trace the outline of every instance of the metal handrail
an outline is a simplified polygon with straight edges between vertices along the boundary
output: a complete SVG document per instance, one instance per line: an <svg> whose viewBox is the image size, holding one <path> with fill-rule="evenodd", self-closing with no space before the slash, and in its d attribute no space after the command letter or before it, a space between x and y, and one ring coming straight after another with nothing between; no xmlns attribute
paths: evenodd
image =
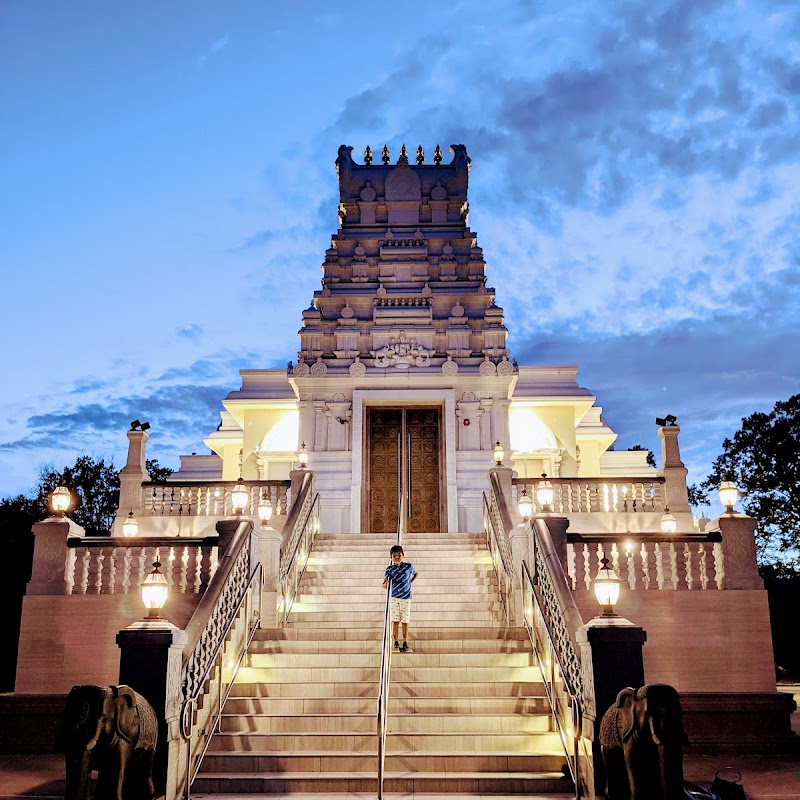
<svg viewBox="0 0 800 800"><path fill-rule="evenodd" d="M389 578L386 596L382 650L377 705L378 764L378 790L377 794L378 800L382 800L385 769L385 760L387 729L388 701L390 678L391 654L392 656L390 625L390 601L392 582Z"/></svg>
<svg viewBox="0 0 800 800"><path fill-rule="evenodd" d="M219 732L222 713L231 691L242 662L248 651L256 630L260 627L261 618L260 607L260 599L263 586L263 564L258 563L252 573L238 601L228 616L228 621L204 673L198 682L195 691L184 699L180 715L180 733L183 740L187 742L186 753L186 781L184 791L185 800L189 800L192 784L196 778L215 732ZM227 688L223 694L223 664L220 657L241 609L251 595L257 577L259 608L255 611L252 624L249 626L241 648L231 673ZM206 683L214 666L218 672L218 704L216 713L210 725L203 730L208 735L192 769L192 733L196 718L197 699L204 693ZM252 607L245 615L246 621L253 612Z"/></svg>
<svg viewBox="0 0 800 800"><path fill-rule="evenodd" d="M498 539L498 534L492 518L491 511L485 493L483 497L484 530L487 538L487 543L498 584L498 588L503 606L506 623L509 626L511 607L510 596L513 585L513 576L503 557L503 552Z"/></svg>

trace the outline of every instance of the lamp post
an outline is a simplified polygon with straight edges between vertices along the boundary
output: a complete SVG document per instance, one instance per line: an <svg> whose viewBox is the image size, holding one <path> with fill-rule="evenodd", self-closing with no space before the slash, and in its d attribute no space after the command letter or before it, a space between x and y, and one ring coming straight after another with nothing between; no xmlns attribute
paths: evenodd
<svg viewBox="0 0 800 800"><path fill-rule="evenodd" d="M733 481L727 480L720 483L718 490L719 499L722 505L726 506L726 513L730 514L734 513L734 507L740 496L739 489Z"/></svg>
<svg viewBox="0 0 800 800"><path fill-rule="evenodd" d="M50 497L50 505L55 517L64 517L67 512L70 508L72 504L72 497L68 487L60 486L54 489Z"/></svg>
<svg viewBox="0 0 800 800"><path fill-rule="evenodd" d="M232 510L234 515L243 515L249 499L249 493L244 484L241 474L235 486L232 491L231 496Z"/></svg>
<svg viewBox="0 0 800 800"><path fill-rule="evenodd" d="M132 509L123 523L122 528L123 536L127 538L132 538L137 536L139 528L139 524L133 513Z"/></svg>
<svg viewBox="0 0 800 800"><path fill-rule="evenodd" d="M621 581L614 570L610 565L609 559L604 556L601 560L601 565L594 582L594 591L596 599L603 609L601 616L605 618L618 616L614 610L614 606L619 598Z"/></svg>
<svg viewBox="0 0 800 800"><path fill-rule="evenodd" d="M307 467L309 459L309 455L304 441L301 446L297 454L297 458L301 469L305 469Z"/></svg>
<svg viewBox="0 0 800 800"><path fill-rule="evenodd" d="M495 462L496 466L501 466L504 459L505 453L503 448L498 440L495 445L493 449L493 455Z"/></svg>
<svg viewBox="0 0 800 800"><path fill-rule="evenodd" d="M547 473L542 473L543 480L538 483L536 490L536 497L538 502L544 513L550 513L552 510L552 506L554 498L554 492L552 484L547 478Z"/></svg>
<svg viewBox="0 0 800 800"><path fill-rule="evenodd" d="M145 578L141 586L141 594L143 603L148 610L147 620L157 620L161 619L160 611L164 606L168 598L169 590L166 578L160 571L161 564L158 560L153 563L154 570Z"/></svg>

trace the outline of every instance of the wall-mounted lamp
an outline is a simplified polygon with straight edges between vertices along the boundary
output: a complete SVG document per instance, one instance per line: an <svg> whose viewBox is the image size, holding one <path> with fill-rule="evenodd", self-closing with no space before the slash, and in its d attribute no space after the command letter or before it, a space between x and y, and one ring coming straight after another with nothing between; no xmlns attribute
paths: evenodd
<svg viewBox="0 0 800 800"><path fill-rule="evenodd" d="M554 499L554 489L547 477L547 473L542 473L543 480L538 483L536 490L536 498L543 512L548 513L552 511L552 506Z"/></svg>
<svg viewBox="0 0 800 800"><path fill-rule="evenodd" d="M247 487L245 487L241 474L231 493L232 510L234 515L243 515L247 506L249 498L249 493Z"/></svg>
<svg viewBox="0 0 800 800"><path fill-rule="evenodd" d="M674 534L677 530L677 522L675 517L669 512L669 508L665 506L663 515L660 521L660 527L662 532L668 534Z"/></svg>
<svg viewBox="0 0 800 800"><path fill-rule="evenodd" d="M273 514L273 511L271 503L267 498L262 498L259 502L257 509L258 516L262 527L269 528L269 523Z"/></svg>
<svg viewBox="0 0 800 800"><path fill-rule="evenodd" d="M526 487L523 485L521 492L518 497L518 510L521 517L527 522L532 515L533 509L533 504L530 496L527 494Z"/></svg>
<svg viewBox="0 0 800 800"><path fill-rule="evenodd" d="M309 459L309 455L304 441L301 446L297 454L297 458L301 469L306 469Z"/></svg>
<svg viewBox="0 0 800 800"><path fill-rule="evenodd" d="M132 509L123 523L122 528L123 536L127 538L132 538L137 536L139 528L139 524L133 513Z"/></svg>

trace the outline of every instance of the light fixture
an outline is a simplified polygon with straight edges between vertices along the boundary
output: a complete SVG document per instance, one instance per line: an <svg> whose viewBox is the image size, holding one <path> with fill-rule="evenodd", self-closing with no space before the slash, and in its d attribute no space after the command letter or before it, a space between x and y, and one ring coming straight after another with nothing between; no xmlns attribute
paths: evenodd
<svg viewBox="0 0 800 800"><path fill-rule="evenodd" d="M164 606L168 598L169 590L166 578L160 571L161 564L158 560L153 563L154 570L145 578L141 586L141 593L143 602L148 611L147 619L161 619L160 611Z"/></svg>
<svg viewBox="0 0 800 800"><path fill-rule="evenodd" d="M521 517L527 522L532 515L533 509L533 504L531 499L526 490L526 487L523 485L521 492L518 497L518 510Z"/></svg>
<svg viewBox="0 0 800 800"><path fill-rule="evenodd" d="M240 476L235 485L231 493L232 510L234 515L243 515L249 499L249 493L247 488L244 484L243 478Z"/></svg>
<svg viewBox="0 0 800 800"><path fill-rule="evenodd" d="M671 427L676 426L677 422L677 417L671 414L667 414L664 418L656 418L655 421L656 425L663 427Z"/></svg>
<svg viewBox="0 0 800 800"><path fill-rule="evenodd" d="M124 521L122 527L123 536L127 538L137 537L139 526L138 522L134 515L132 510L128 513L128 517Z"/></svg>
<svg viewBox="0 0 800 800"><path fill-rule="evenodd" d="M674 534L677 530L677 522L675 517L669 512L669 508L665 506L663 515L660 521L660 527L662 532L668 534Z"/></svg>
<svg viewBox="0 0 800 800"><path fill-rule="evenodd" d="M50 504L55 516L59 517L63 517L71 507L72 501L72 497L68 487L60 486L54 489L50 497Z"/></svg>
<svg viewBox="0 0 800 800"><path fill-rule="evenodd" d="M306 447L305 442L302 442L301 446L297 454L297 458L300 465L301 469L306 469L309 459L309 455Z"/></svg>
<svg viewBox="0 0 800 800"><path fill-rule="evenodd" d="M536 498L543 512L547 513L552 511L552 506L554 498L554 493L553 486L547 478L547 473L542 473L543 480L538 483L536 490Z"/></svg>
<svg viewBox="0 0 800 800"><path fill-rule="evenodd" d="M269 522L273 514L273 511L271 503L266 497L260 499L257 509L258 516L262 527L269 527Z"/></svg>
<svg viewBox="0 0 800 800"><path fill-rule="evenodd" d="M604 556L601 560L601 565L594 582L594 590L595 596L598 602L603 608L602 617L616 617L617 615L614 611L614 605L619 598L621 581L611 566L608 558Z"/></svg>
<svg viewBox="0 0 800 800"><path fill-rule="evenodd" d="M505 453L503 448L498 440L495 445L493 449L493 455L496 465L499 466L501 465L504 459Z"/></svg>
<svg viewBox="0 0 800 800"><path fill-rule="evenodd" d="M734 507L740 496L739 489L733 481L728 480L721 482L718 488L719 501L726 507L726 513L733 513Z"/></svg>

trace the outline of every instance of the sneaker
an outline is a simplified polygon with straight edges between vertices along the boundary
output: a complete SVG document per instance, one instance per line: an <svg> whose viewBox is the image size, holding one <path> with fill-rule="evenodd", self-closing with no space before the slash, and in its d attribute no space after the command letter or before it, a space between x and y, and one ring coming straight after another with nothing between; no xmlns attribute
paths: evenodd
<svg viewBox="0 0 800 800"><path fill-rule="evenodd" d="M404 642L401 648L400 646L399 652L404 653L410 653L414 651L408 646L408 645L407 641L404 641Z"/></svg>
<svg viewBox="0 0 800 800"><path fill-rule="evenodd" d="M398 641L395 641L393 647L394 651L400 651L400 646Z"/></svg>

